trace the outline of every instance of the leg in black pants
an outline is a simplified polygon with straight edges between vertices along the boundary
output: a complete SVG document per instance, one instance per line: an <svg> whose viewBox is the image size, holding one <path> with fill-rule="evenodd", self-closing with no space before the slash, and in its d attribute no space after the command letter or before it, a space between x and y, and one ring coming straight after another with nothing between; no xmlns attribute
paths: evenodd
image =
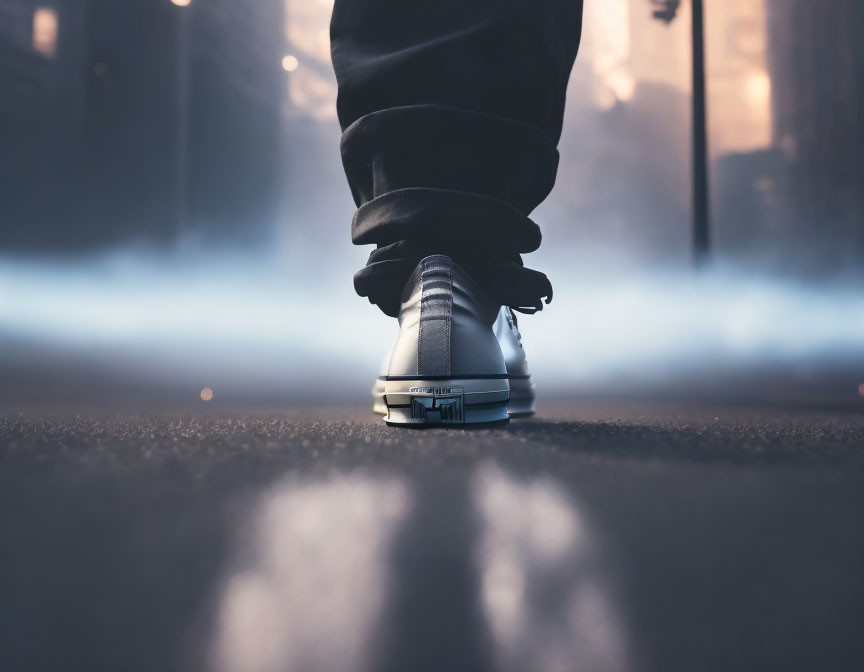
<svg viewBox="0 0 864 672"><path fill-rule="evenodd" d="M397 315L402 287L421 258L438 252L452 257L501 305L539 309L553 294L546 275L523 267L520 254L535 251L541 242L540 230L528 215L546 197L554 184L567 81L579 46L583 0L336 0L331 25L332 58L339 86L338 113L343 132L341 148L344 166L358 208L351 226L354 244L376 244L367 265L355 275L355 289L391 316Z"/></svg>

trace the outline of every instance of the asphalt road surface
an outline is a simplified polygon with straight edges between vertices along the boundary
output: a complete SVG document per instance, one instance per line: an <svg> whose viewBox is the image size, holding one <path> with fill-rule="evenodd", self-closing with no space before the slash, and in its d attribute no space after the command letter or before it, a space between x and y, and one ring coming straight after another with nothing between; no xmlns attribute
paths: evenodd
<svg viewBox="0 0 864 672"><path fill-rule="evenodd" d="M388 428L366 411L340 410L327 419L305 410L122 417L16 414L0 419L0 670L213 670L229 672L431 671L782 670L864 670L864 416L860 410L824 411L625 404L591 405L576 402L544 409L540 418L490 430L408 430Z"/></svg>

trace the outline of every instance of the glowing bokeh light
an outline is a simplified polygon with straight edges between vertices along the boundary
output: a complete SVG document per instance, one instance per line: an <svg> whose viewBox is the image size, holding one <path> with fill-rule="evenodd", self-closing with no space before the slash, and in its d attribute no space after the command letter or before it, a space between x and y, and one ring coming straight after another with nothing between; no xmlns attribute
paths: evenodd
<svg viewBox="0 0 864 672"><path fill-rule="evenodd" d="M771 82L767 73L763 72L758 72L749 76L746 81L746 89L748 97L752 103L764 105L769 102L771 90Z"/></svg>
<svg viewBox="0 0 864 672"><path fill-rule="evenodd" d="M191 1L192 0L171 0L172 4L173 4L179 7L185 7L190 5Z"/></svg>
<svg viewBox="0 0 864 672"><path fill-rule="evenodd" d="M200 391L200 396L203 401L211 401L213 398L213 391L210 387L205 387Z"/></svg>
<svg viewBox="0 0 864 672"><path fill-rule="evenodd" d="M587 12L586 19L591 66L598 84L594 92L595 101L602 109L610 109L616 102L630 100L636 87L630 66L631 37L628 29L622 30L622 26L630 26L630 8L628 0L609 0L603 3L598 3Z"/></svg>
<svg viewBox="0 0 864 672"><path fill-rule="evenodd" d="M292 72L296 70L299 66L299 62L297 58L293 55L290 54L283 57L282 62L282 68L288 72Z"/></svg>
<svg viewBox="0 0 864 672"><path fill-rule="evenodd" d="M636 88L636 81L631 74L624 72L617 72L608 76L606 82L613 93L617 101L626 102L632 99Z"/></svg>
<svg viewBox="0 0 864 672"><path fill-rule="evenodd" d="M32 44L34 49L45 56L53 57L56 52L59 24L57 14L55 10L48 8L38 8L34 13L33 17Z"/></svg>

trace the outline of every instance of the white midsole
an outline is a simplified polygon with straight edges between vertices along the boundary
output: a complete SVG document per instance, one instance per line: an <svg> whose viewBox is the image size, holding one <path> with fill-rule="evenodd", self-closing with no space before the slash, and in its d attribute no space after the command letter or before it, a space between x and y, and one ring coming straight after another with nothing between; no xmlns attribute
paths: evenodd
<svg viewBox="0 0 864 672"><path fill-rule="evenodd" d="M410 407L412 396L427 396L460 394L464 395L464 405L467 409L478 404L493 404L508 400L508 412L512 415L529 415L534 413L535 389L530 378L515 377L508 379L495 379L457 378L444 381L419 379L405 380L388 380L380 376L375 382L372 389L373 403L373 412L382 415L393 414L400 407Z"/></svg>
<svg viewBox="0 0 864 672"><path fill-rule="evenodd" d="M438 380L425 380L420 378L412 380L384 380L384 391L385 403L389 406L406 404L410 403L411 397L422 396L437 396L462 395L465 405L496 402L509 400L510 388L507 379L487 379L455 378L444 381Z"/></svg>

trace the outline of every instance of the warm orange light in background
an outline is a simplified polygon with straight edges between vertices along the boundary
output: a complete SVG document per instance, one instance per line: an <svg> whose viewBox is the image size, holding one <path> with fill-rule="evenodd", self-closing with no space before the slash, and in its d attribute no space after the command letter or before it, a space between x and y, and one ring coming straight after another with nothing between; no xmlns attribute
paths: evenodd
<svg viewBox="0 0 864 672"><path fill-rule="evenodd" d="M771 84L770 78L766 72L759 72L750 75L746 81L746 88L748 97L753 104L766 105L770 104Z"/></svg>
<svg viewBox="0 0 864 672"><path fill-rule="evenodd" d="M631 99L635 89L636 81L633 76L630 60L631 51L630 12L629 0L605 0L586 9L586 26L588 54L592 69L596 77L596 86L593 92L596 104L605 109L611 108L617 101L627 101Z"/></svg>
<svg viewBox="0 0 864 672"><path fill-rule="evenodd" d="M191 4L191 0L171 0L172 4L173 4L180 7L185 7Z"/></svg>
<svg viewBox="0 0 864 672"><path fill-rule="evenodd" d="M213 399L213 389L205 387L200 391L200 396L203 401L209 401Z"/></svg>
<svg viewBox="0 0 864 672"><path fill-rule="evenodd" d="M626 102L632 99L635 91L636 81L630 73L626 72L615 72L606 77L606 83L618 101Z"/></svg>
<svg viewBox="0 0 864 672"><path fill-rule="evenodd" d="M706 54L710 134L710 151L715 156L736 152L750 152L764 149L772 145L771 81L768 66L767 18L766 0L728 0L724 2L706 2L705 7L706 31Z"/></svg>
<svg viewBox="0 0 864 672"><path fill-rule="evenodd" d="M587 93L600 109L609 109L619 102L629 102L639 95L641 85L648 85L641 91L660 93L659 87L670 87L669 100L682 94L689 99L692 83L691 54L691 11L689 2L682 3L677 17L669 26L653 18L650 4L645 0L604 0L586 4L583 41L576 68L588 66L593 76L589 90L572 91L571 101L584 99ZM714 158L733 152L748 152L768 148L772 141L771 86L767 60L767 27L766 0L726 0L706 3L705 14L710 150Z"/></svg>
<svg viewBox="0 0 864 672"><path fill-rule="evenodd" d="M858 386L859 395L863 397L864 397L864 383L863 383Z"/></svg>
<svg viewBox="0 0 864 672"><path fill-rule="evenodd" d="M285 71L291 73L290 85L285 88L289 108L307 116L320 120L335 121L337 89L331 63L329 25L333 4L331 0L287 0L285 4L286 10L285 34L287 43L292 53L285 57L282 66Z"/></svg>
<svg viewBox="0 0 864 672"><path fill-rule="evenodd" d="M34 49L46 56L51 57L55 55L56 51L58 32L58 17L55 10L48 8L39 8L34 12L33 19L32 44Z"/></svg>

